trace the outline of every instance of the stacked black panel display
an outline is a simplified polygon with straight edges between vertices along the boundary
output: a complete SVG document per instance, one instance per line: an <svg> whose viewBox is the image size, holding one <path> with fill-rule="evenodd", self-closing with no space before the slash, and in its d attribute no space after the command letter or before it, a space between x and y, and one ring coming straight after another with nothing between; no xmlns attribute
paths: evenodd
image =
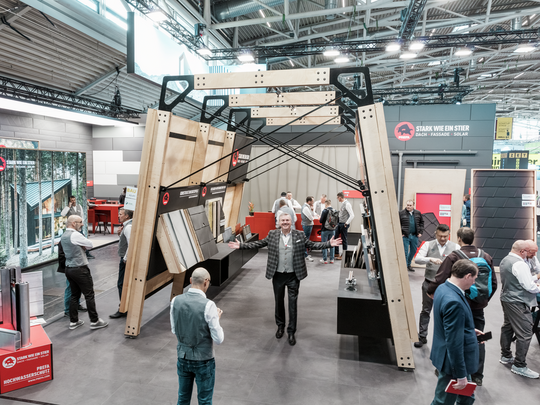
<svg viewBox="0 0 540 405"><path fill-rule="evenodd" d="M527 206L527 200L526 195L535 195L535 179L534 172L527 170L475 170L473 174L472 207L472 226L475 231L474 245L484 250L493 257L494 266L498 266L500 262L510 251L513 243L517 240L534 239L535 226L534 221L535 215L534 211L535 207Z"/></svg>

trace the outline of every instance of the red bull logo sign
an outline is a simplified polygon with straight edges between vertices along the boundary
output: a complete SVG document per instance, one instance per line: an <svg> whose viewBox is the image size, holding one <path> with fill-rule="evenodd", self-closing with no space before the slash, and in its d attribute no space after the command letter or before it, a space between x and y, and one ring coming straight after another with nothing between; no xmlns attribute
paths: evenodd
<svg viewBox="0 0 540 405"><path fill-rule="evenodd" d="M394 134L397 139L401 141L407 141L411 139L414 135L415 133L415 126L408 122L399 122L401 123L397 124L394 130Z"/></svg>

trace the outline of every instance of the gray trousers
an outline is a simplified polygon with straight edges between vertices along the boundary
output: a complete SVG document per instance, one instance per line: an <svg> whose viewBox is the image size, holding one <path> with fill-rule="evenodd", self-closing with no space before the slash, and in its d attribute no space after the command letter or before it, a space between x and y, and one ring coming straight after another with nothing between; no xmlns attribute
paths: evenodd
<svg viewBox="0 0 540 405"><path fill-rule="evenodd" d="M430 321L430 314L432 310L433 304L433 299L427 295L427 289L429 284L427 280L425 279L422 285L422 307L419 319L419 331L418 336L425 339L427 337L429 321Z"/></svg>
<svg viewBox="0 0 540 405"><path fill-rule="evenodd" d="M501 355L508 358L512 357L511 344L514 333L516 337L516 350L514 364L517 368L526 367L526 357L533 333L532 330L533 324L532 315L529 307L523 303L513 303L501 301L504 316L504 320L501 329L501 337L500 341L501 347Z"/></svg>

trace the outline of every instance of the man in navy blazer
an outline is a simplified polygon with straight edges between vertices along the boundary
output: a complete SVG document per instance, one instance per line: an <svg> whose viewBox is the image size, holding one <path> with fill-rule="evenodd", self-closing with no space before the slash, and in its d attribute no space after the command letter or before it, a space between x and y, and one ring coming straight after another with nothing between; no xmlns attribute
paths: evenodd
<svg viewBox="0 0 540 405"><path fill-rule="evenodd" d="M434 322L434 334L431 355L432 364L440 371L434 399L431 405L447 405L454 404L471 405L474 401L474 395L471 397L448 393L445 390L451 379L457 379L457 383L452 386L459 390L466 387L469 375L478 369L478 358L479 354L477 336L483 333L475 328L471 310L465 296L465 291L474 284L478 271L476 264L466 259L461 259L454 263L451 270L451 276L446 282L438 287L434 296L433 312Z"/></svg>
<svg viewBox="0 0 540 405"><path fill-rule="evenodd" d="M326 242L314 242L306 238L303 231L291 229L291 218L289 214L281 214L279 218L280 228L269 232L268 236L262 240L248 243L229 242L229 247L235 249L248 249L268 247L268 256L266 274L266 279L272 279L275 301L275 318L278 329L275 337L279 339L284 335L285 317L285 290L287 286L289 309L289 321L287 329L289 345L296 345L295 337L297 318L297 300L300 281L308 276L304 253L307 247L313 250L320 250L341 245L341 239L332 239Z"/></svg>

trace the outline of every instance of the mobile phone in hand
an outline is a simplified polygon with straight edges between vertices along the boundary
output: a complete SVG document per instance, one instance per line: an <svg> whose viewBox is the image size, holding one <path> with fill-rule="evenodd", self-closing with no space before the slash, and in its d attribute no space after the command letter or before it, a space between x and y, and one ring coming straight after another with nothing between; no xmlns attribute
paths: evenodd
<svg viewBox="0 0 540 405"><path fill-rule="evenodd" d="M486 341L492 339L492 332L490 331L491 332L486 332L482 335L478 335L477 338L478 342L481 342Z"/></svg>

